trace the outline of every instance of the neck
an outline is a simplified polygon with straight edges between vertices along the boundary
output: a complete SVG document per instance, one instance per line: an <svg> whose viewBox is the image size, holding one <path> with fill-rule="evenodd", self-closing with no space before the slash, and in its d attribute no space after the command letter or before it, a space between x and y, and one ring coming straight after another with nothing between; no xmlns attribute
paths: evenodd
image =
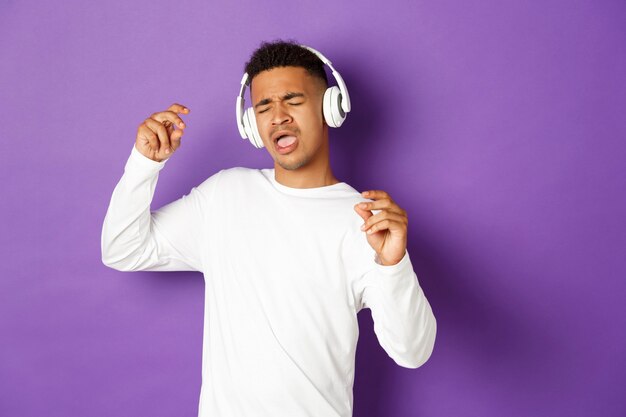
<svg viewBox="0 0 626 417"><path fill-rule="evenodd" d="M327 186L339 183L340 181L336 179L330 169L321 173L316 173L304 172L301 168L295 171L284 170L283 168L276 164L275 165L275 180L281 184L291 188L315 188Z"/></svg>

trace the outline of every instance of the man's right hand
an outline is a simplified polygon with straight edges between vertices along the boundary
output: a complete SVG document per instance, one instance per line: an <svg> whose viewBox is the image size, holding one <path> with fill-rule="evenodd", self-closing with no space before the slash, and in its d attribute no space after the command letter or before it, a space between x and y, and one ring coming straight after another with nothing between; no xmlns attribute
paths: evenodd
<svg viewBox="0 0 626 417"><path fill-rule="evenodd" d="M166 111L154 113L141 124L138 129L135 146L140 153L150 159L159 162L168 159L180 146L183 133L186 125L177 113L188 114L189 109L179 104L172 104ZM173 127L177 127L176 131Z"/></svg>

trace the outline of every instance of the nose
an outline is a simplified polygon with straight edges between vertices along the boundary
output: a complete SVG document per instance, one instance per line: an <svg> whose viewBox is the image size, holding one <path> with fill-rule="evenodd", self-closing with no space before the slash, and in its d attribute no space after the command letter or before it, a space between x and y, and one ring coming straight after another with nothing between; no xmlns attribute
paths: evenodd
<svg viewBox="0 0 626 417"><path fill-rule="evenodd" d="M278 125L291 122L292 120L291 116L286 110L285 106L281 103L277 104L279 105L274 106L272 117L272 125Z"/></svg>

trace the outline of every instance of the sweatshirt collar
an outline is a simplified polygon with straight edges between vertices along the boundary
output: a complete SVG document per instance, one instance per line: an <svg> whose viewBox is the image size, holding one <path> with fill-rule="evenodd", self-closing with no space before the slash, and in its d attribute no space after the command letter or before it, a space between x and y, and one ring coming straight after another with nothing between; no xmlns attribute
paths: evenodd
<svg viewBox="0 0 626 417"><path fill-rule="evenodd" d="M275 180L275 168L268 168L264 169L261 169L262 174L266 177L277 190L283 193L295 196L302 197L327 198L336 198L352 196L358 192L345 182L340 182L327 186L308 188L295 188L286 186Z"/></svg>

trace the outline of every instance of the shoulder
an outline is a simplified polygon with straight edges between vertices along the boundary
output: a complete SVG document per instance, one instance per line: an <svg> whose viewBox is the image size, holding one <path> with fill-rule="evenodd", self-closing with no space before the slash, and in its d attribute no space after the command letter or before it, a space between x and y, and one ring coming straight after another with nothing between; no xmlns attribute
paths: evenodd
<svg viewBox="0 0 626 417"><path fill-rule="evenodd" d="M226 168L219 171L209 177L200 185L197 187L207 191L210 189L228 187L238 183L251 184L254 178L261 178L263 175L262 171L258 169L243 167L232 167L230 168Z"/></svg>
<svg viewBox="0 0 626 417"><path fill-rule="evenodd" d="M341 202L344 205L351 208L356 215L357 223L361 219L356 212L354 208L357 204L365 202L372 202L373 200L363 197L361 192L346 183L346 191Z"/></svg>
<svg viewBox="0 0 626 417"><path fill-rule="evenodd" d="M218 181L231 180L243 177L254 175L258 175L262 170L244 167L232 167L219 170L219 171L207 178L204 182L214 182Z"/></svg>
<svg viewBox="0 0 626 417"><path fill-rule="evenodd" d="M255 179L259 179L263 178L263 173L261 169L250 168L246 167L241 167L233 167L221 170L215 175L219 175L220 182L231 183L235 183L240 182L251 183Z"/></svg>
<svg viewBox="0 0 626 417"><path fill-rule="evenodd" d="M238 166L224 169L223 168L220 172L223 177L228 178L235 178L245 176L253 175L257 175L262 170L253 168L243 167Z"/></svg>

